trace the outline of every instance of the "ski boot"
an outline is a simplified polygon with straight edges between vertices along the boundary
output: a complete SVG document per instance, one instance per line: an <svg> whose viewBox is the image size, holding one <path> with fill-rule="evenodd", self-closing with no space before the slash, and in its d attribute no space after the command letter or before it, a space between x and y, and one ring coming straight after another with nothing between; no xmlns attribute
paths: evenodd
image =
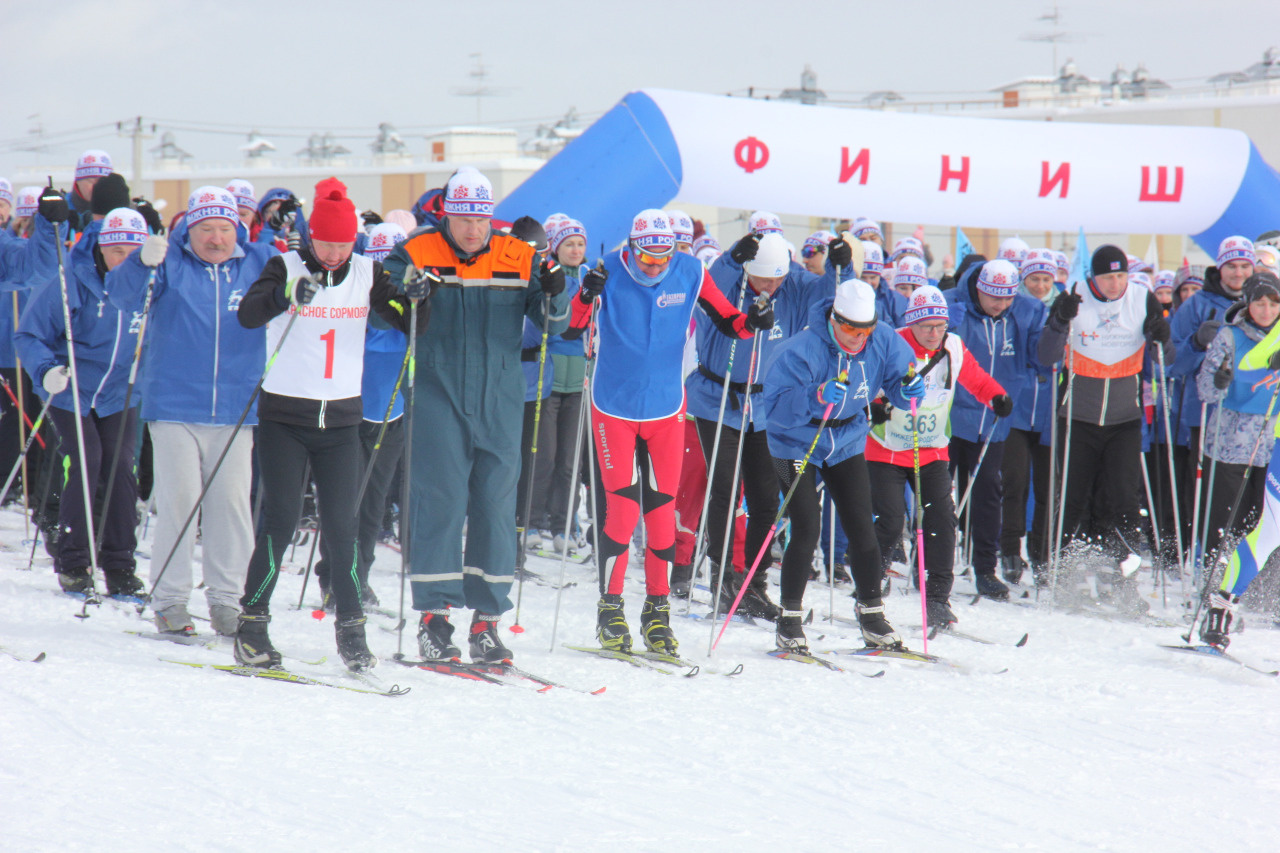
<svg viewBox="0 0 1280 853"><path fill-rule="evenodd" d="M990 572L975 572L975 583L978 594L991 600L1004 602L1009 600L1010 595L1008 587L995 576L995 571L991 570Z"/></svg>
<svg viewBox="0 0 1280 853"><path fill-rule="evenodd" d="M597 637L603 649L630 654L632 646L632 640L623 609L623 600L621 595L604 594L598 603Z"/></svg>
<svg viewBox="0 0 1280 853"><path fill-rule="evenodd" d="M418 646L422 659L430 661L455 661L461 659L461 650L452 642L453 628L449 621L447 609L423 611L419 625L418 634Z"/></svg>
<svg viewBox="0 0 1280 853"><path fill-rule="evenodd" d="M94 592L94 585L90 571L86 566L78 569L71 569L58 572L58 581L62 590L67 593L88 595Z"/></svg>
<svg viewBox="0 0 1280 853"><path fill-rule="evenodd" d="M776 625L776 645L778 650L809 656L810 652L802 625L804 614L802 602L784 600Z"/></svg>
<svg viewBox="0 0 1280 853"><path fill-rule="evenodd" d="M674 657L678 655L678 643L669 625L670 607L667 595L648 595L643 606L641 616L641 631L646 648L651 652Z"/></svg>
<svg viewBox="0 0 1280 853"><path fill-rule="evenodd" d="M270 614L263 609L256 612L245 612L240 614L238 628L234 639L233 652L235 660L241 665L262 668L280 668L282 658L280 654L273 646L268 636L267 626L271 620Z"/></svg>
<svg viewBox="0 0 1280 853"><path fill-rule="evenodd" d="M185 604L177 603L154 612L154 622L159 633L178 635L195 635L194 624ZM235 633L236 628L232 627L231 634Z"/></svg>
<svg viewBox="0 0 1280 853"><path fill-rule="evenodd" d="M739 611L749 616L766 620L772 622L776 622L782 610L773 602L768 597L765 580L758 572L753 581L744 594L739 605Z"/></svg>
<svg viewBox="0 0 1280 853"><path fill-rule="evenodd" d="M365 633L366 616L361 615L338 620L335 624L335 632L338 651L345 665L354 672L360 672L374 667L378 660L368 649Z"/></svg>
<svg viewBox="0 0 1280 853"><path fill-rule="evenodd" d="M380 606L380 601L377 595L368 584L366 579L362 579L360 584L361 590L361 601L362 607L370 608Z"/></svg>
<svg viewBox="0 0 1280 853"><path fill-rule="evenodd" d="M1001 574L1006 582L1010 584L1019 584L1026 568L1026 564L1022 557L1018 554L1000 556L1000 562Z"/></svg>
<svg viewBox="0 0 1280 853"><path fill-rule="evenodd" d="M842 563L836 563L834 569L834 584L837 586L847 586L853 582L847 566Z"/></svg>
<svg viewBox="0 0 1280 853"><path fill-rule="evenodd" d="M1233 619L1236 601L1228 595L1219 590L1214 592L1210 595L1207 614L1201 626L1200 638L1202 642L1220 649L1224 649L1228 646L1230 629Z"/></svg>
<svg viewBox="0 0 1280 853"><path fill-rule="evenodd" d="M105 570L104 574L108 596L138 596L146 591L146 585L138 578L133 570Z"/></svg>
<svg viewBox="0 0 1280 853"><path fill-rule="evenodd" d="M478 663L497 663L510 662L513 656L511 651L502 643L498 628L500 616L482 615L477 611L473 616L469 637L469 650L472 661Z"/></svg>
<svg viewBox="0 0 1280 853"><path fill-rule="evenodd" d="M866 601L858 601L855 606L856 615L864 640L868 647L898 649L902 648L901 638L884 616L883 599L871 599Z"/></svg>
<svg viewBox="0 0 1280 853"><path fill-rule="evenodd" d="M671 593L674 597L685 600L689 599L693 578L693 565L673 564L671 569L670 578Z"/></svg>
<svg viewBox="0 0 1280 853"><path fill-rule="evenodd" d="M949 606L949 600L929 598L926 602L926 611L929 626L935 626L941 630L946 630L959 621Z"/></svg>

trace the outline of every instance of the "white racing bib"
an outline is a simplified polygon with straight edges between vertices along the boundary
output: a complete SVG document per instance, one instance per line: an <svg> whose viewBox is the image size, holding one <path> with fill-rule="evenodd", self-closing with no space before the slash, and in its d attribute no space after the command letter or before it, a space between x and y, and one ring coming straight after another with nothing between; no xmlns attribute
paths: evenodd
<svg viewBox="0 0 1280 853"><path fill-rule="evenodd" d="M320 288L309 305L292 306L267 324L267 353L274 352L295 311L298 316L263 384L264 390L277 395L319 400L338 400L361 396L361 390L365 334L370 306L369 296L373 279L373 261L361 255L353 254L346 277L339 286ZM283 255L289 279L306 275L309 271L296 251Z"/></svg>
<svg viewBox="0 0 1280 853"><path fill-rule="evenodd" d="M924 377L925 395L917 404L917 415L913 420L909 409L894 408L888 421L883 424L883 435L875 436L881 445L891 451L911 451L914 445L914 430L918 428L920 448L943 448L949 445L949 415L955 392L955 385L965 355L959 337L948 332L944 345L947 353ZM916 358L916 372L923 371L929 358Z"/></svg>

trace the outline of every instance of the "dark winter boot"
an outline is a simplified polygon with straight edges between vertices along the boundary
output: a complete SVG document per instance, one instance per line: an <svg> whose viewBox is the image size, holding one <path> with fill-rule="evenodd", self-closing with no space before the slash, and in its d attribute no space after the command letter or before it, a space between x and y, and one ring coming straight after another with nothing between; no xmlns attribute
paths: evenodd
<svg viewBox="0 0 1280 853"><path fill-rule="evenodd" d="M420 654L423 660L436 661L461 660L461 650L452 642L453 628L448 619L448 609L424 611L421 618L417 635Z"/></svg>
<svg viewBox="0 0 1280 853"><path fill-rule="evenodd" d="M837 586L845 586L852 583L852 579L848 570L847 566L841 563L836 563L834 569L834 584Z"/></svg>
<svg viewBox="0 0 1280 853"><path fill-rule="evenodd" d="M604 594L598 603L597 637L602 648L616 652L630 653L632 646L632 640L623 610L623 600L621 595Z"/></svg>
<svg viewBox="0 0 1280 853"><path fill-rule="evenodd" d="M673 564L670 575L670 582L671 594L675 597L681 599L688 599L692 585L693 575L693 569L692 565Z"/></svg>
<svg viewBox="0 0 1280 853"><path fill-rule="evenodd" d="M749 616L775 622L779 617L781 610L776 604L769 599L763 577L758 573L752 583L745 592L739 605L739 612Z"/></svg>
<svg viewBox="0 0 1280 853"><path fill-rule="evenodd" d="M855 606L856 615L864 640L868 647L901 648L902 642L900 637L885 618L882 598L863 601L858 601Z"/></svg>
<svg viewBox="0 0 1280 853"><path fill-rule="evenodd" d="M280 654L273 646L268 636L267 627L271 620L270 615L264 610L253 612L244 612L240 615L238 628L234 639L233 652L236 661L241 665L262 668L279 668L282 659Z"/></svg>
<svg viewBox="0 0 1280 853"><path fill-rule="evenodd" d="M367 583L367 580L361 580L361 605L366 608L376 607L380 605L380 601L378 597Z"/></svg>
<svg viewBox="0 0 1280 853"><path fill-rule="evenodd" d="M1216 591L1210 595L1208 612L1202 624L1200 638L1203 643L1214 646L1220 649L1225 649L1229 643L1229 634L1235 608L1235 600L1220 591Z"/></svg>
<svg viewBox="0 0 1280 853"><path fill-rule="evenodd" d="M1017 554L1001 556L1000 561L1001 573L1005 581L1011 584L1019 584L1026 568L1026 564L1021 556Z"/></svg>
<svg viewBox="0 0 1280 853"><path fill-rule="evenodd" d="M985 572L975 573L975 583L978 594L995 601L1009 601L1009 588L995 576L994 569L990 573Z"/></svg>
<svg viewBox="0 0 1280 853"><path fill-rule="evenodd" d="M711 573L709 581L711 594L714 598L718 585L720 589L719 602L717 606L713 600L714 611L723 616L728 613L736 597L740 576L733 570L723 574L723 583L720 583L721 571L718 565L711 563Z"/></svg>
<svg viewBox="0 0 1280 853"><path fill-rule="evenodd" d="M337 620L335 630L338 651L343 661L350 670L358 672L373 668L378 660L368 649L365 633L366 616L360 616Z"/></svg>
<svg viewBox="0 0 1280 853"><path fill-rule="evenodd" d="M643 606L641 616L641 631L645 646L651 652L676 657L678 653L678 643L669 625L670 608L668 597L664 595L659 596L648 595Z"/></svg>
<svg viewBox="0 0 1280 853"><path fill-rule="evenodd" d="M810 654L802 624L804 614L802 602L784 600L776 626L776 645L779 650L799 654Z"/></svg>
<svg viewBox="0 0 1280 853"><path fill-rule="evenodd" d="M497 663L510 662L513 656L511 651L502 643L498 628L500 616L494 615L483 615L478 612L474 613L469 635L469 650L472 661L479 663Z"/></svg>
<svg viewBox="0 0 1280 853"><path fill-rule="evenodd" d="M71 569L58 572L58 581L62 591L73 594L88 594L94 592L94 588L90 570L86 567Z"/></svg>
<svg viewBox="0 0 1280 853"><path fill-rule="evenodd" d="M929 626L935 626L941 630L946 630L959 621L950 608L948 600L929 598L926 603L926 611Z"/></svg>
<svg viewBox="0 0 1280 853"><path fill-rule="evenodd" d="M121 571L104 571L108 595L115 596L138 596L145 592L146 588L144 584L131 569Z"/></svg>

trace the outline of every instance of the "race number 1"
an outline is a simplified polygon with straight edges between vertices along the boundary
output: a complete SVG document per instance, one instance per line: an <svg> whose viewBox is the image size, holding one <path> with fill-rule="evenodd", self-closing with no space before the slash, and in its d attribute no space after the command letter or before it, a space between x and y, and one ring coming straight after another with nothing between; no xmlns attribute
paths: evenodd
<svg viewBox="0 0 1280 853"><path fill-rule="evenodd" d="M324 379L332 379L333 375L334 355L335 351L336 329L331 329L319 336L326 344Z"/></svg>

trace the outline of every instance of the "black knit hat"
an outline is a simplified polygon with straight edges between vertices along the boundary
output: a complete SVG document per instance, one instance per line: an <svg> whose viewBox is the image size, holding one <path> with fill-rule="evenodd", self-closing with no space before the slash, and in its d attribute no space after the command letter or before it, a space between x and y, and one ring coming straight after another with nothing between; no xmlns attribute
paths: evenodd
<svg viewBox="0 0 1280 853"><path fill-rule="evenodd" d="M114 209L130 206L130 198L128 185L122 176L118 173L113 173L99 179L92 190L91 207L91 213L104 216Z"/></svg>
<svg viewBox="0 0 1280 853"><path fill-rule="evenodd" d="M1243 297L1246 302L1252 302L1264 297L1269 297L1280 302L1280 279L1274 274L1267 270L1261 270L1256 272L1247 279L1242 289Z"/></svg>
<svg viewBox="0 0 1280 853"><path fill-rule="evenodd" d="M1128 262L1126 253L1114 245L1104 244L1093 253L1091 261L1091 277L1112 273L1128 271Z"/></svg>

